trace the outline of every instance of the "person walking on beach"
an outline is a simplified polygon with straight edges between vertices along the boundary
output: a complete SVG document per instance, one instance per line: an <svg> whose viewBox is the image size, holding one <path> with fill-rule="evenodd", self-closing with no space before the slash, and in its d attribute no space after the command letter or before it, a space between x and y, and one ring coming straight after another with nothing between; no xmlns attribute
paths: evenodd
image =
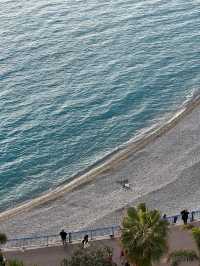
<svg viewBox="0 0 200 266"><path fill-rule="evenodd" d="M60 235L62 242L63 246L66 245L66 240L67 234L63 229L60 233Z"/></svg>
<svg viewBox="0 0 200 266"><path fill-rule="evenodd" d="M186 210L181 211L181 214L183 222L185 225L187 224L189 212L185 209Z"/></svg>

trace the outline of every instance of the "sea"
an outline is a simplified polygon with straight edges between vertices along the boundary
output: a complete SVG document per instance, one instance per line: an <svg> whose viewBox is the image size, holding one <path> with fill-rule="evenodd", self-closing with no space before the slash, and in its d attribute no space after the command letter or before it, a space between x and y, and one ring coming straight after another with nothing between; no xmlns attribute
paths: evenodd
<svg viewBox="0 0 200 266"><path fill-rule="evenodd" d="M200 83L200 0L58 0L1 0L0 5L0 210L4 210L45 193L81 174L107 156L141 135L148 129L163 123L168 117L172 116L199 93Z"/></svg>

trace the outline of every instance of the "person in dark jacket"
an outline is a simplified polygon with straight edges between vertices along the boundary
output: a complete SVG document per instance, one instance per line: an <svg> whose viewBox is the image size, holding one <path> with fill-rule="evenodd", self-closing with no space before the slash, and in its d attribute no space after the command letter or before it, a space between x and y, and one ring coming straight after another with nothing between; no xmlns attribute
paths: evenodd
<svg viewBox="0 0 200 266"><path fill-rule="evenodd" d="M6 262L5 257L4 257L2 252L0 248L0 266L5 266L6 264L5 265Z"/></svg>
<svg viewBox="0 0 200 266"><path fill-rule="evenodd" d="M83 247L88 244L88 242L89 236L86 234L83 239L82 241Z"/></svg>
<svg viewBox="0 0 200 266"><path fill-rule="evenodd" d="M189 213L186 209L182 211L181 212L182 219L184 224L186 225L188 220Z"/></svg>
<svg viewBox="0 0 200 266"><path fill-rule="evenodd" d="M60 233L60 235L62 242L63 245L66 245L66 240L67 234L63 229Z"/></svg>

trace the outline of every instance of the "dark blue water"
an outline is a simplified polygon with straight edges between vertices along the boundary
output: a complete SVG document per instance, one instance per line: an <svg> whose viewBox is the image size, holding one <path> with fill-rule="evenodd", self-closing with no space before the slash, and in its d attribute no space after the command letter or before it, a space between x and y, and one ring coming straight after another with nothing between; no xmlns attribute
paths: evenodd
<svg viewBox="0 0 200 266"><path fill-rule="evenodd" d="M200 87L200 0L187 1L183 0L162 1L98 0L89 1L77 0L29 0L2 0L0 4L0 206L7 207L13 202L17 202L34 197L40 193L56 186L78 172L83 170L138 134L143 129L157 122L168 113L172 113Z"/></svg>

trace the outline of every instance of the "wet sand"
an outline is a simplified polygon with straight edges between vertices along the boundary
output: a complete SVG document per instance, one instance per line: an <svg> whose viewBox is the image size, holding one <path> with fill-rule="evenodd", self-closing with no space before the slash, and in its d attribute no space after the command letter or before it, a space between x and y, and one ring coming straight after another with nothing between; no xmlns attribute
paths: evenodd
<svg viewBox="0 0 200 266"><path fill-rule="evenodd" d="M127 147L117 152L83 175L75 179L69 184L63 185L56 190L42 196L12 210L0 214L0 230L2 230L12 237L45 234L53 234L58 232L62 228L68 230L78 230L82 228L101 226L119 223L124 207L144 201L150 206L157 208L168 214L174 214L178 212L183 208L196 209L200 207L200 193L199 189L200 181L200 108L199 104L200 100L196 99L174 117L162 127L152 132L135 142L129 143ZM122 179L128 179L131 187L131 190L124 190L120 184Z"/></svg>

